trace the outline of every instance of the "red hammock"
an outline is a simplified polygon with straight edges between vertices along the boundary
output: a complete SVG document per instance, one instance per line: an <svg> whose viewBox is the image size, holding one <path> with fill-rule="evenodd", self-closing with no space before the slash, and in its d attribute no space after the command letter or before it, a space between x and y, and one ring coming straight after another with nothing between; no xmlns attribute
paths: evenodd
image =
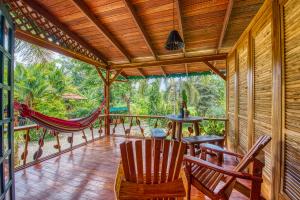
<svg viewBox="0 0 300 200"><path fill-rule="evenodd" d="M26 105L15 102L14 105L15 109L19 110L21 116L29 119L39 125L47 129L53 130L59 132L75 132L86 129L87 128L94 122L101 113L105 103L105 98L102 103L98 109L97 109L88 116L84 118L77 119L65 120L53 117L47 116L39 112L35 111L31 109Z"/></svg>

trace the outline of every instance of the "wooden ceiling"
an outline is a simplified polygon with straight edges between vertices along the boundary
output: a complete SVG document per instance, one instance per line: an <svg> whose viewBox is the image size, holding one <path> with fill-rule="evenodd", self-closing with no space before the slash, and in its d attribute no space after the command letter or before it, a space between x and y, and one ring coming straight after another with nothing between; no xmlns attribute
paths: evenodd
<svg viewBox="0 0 300 200"><path fill-rule="evenodd" d="M236 41L247 26L262 4L264 0L173 0L158 0L7 0L11 15L15 21L17 30L15 35L19 38L71 57L76 58L96 66L116 70L122 69L122 76L141 76L145 77L155 75L182 74L206 71L219 71L223 74L226 65L225 60L226 54ZM173 29L173 24L185 41L185 49L178 51L167 51L164 47L169 32ZM173 6L175 11L173 15Z"/></svg>

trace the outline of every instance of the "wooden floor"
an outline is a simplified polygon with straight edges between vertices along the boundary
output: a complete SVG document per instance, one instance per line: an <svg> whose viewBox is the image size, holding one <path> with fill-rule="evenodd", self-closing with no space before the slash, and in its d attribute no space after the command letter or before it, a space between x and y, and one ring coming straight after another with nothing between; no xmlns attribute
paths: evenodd
<svg viewBox="0 0 300 200"><path fill-rule="evenodd" d="M114 180L119 159L120 156L119 145L126 138L118 137L108 137L66 153L22 170L15 173L16 185L16 196L17 200L59 200L74 200L89 199L114 200ZM193 197L192 199L202 199L203 195L194 189L192 189ZM247 199L242 195L235 191L234 191L230 199Z"/></svg>

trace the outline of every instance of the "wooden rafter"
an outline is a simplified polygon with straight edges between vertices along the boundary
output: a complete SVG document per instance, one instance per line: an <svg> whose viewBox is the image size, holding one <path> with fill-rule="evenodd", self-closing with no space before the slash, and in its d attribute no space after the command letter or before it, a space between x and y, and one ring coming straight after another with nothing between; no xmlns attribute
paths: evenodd
<svg viewBox="0 0 300 200"><path fill-rule="evenodd" d="M184 36L183 26L182 21L183 21L182 18L182 13L181 9L180 0L175 0L176 8L176 9L178 20L179 31L180 31L183 41L185 41ZM184 54L185 54L186 50L185 51L185 47L182 49Z"/></svg>
<svg viewBox="0 0 300 200"><path fill-rule="evenodd" d="M156 54L153 46L151 42L150 38L143 25L140 19L136 13L135 9L131 2L128 0L123 0L123 1L134 21L138 29L145 41L147 45L153 56L157 59L157 55Z"/></svg>
<svg viewBox="0 0 300 200"><path fill-rule="evenodd" d="M72 38L85 48L96 56L103 61L103 63L107 64L107 60L105 56L103 55L97 50L90 45L84 40L79 36L67 28L67 26L59 21L59 20L46 9L42 6L35 0L23 0L24 4L25 3L35 11L44 17L54 25L70 37Z"/></svg>
<svg viewBox="0 0 300 200"><path fill-rule="evenodd" d="M128 76L123 72L120 73L122 77L123 76L126 80L128 80Z"/></svg>
<svg viewBox="0 0 300 200"><path fill-rule="evenodd" d="M110 80L109 84L111 85L117 78L121 73L123 70L121 69L122 70L118 70L112 79Z"/></svg>
<svg viewBox="0 0 300 200"><path fill-rule="evenodd" d="M226 81L226 78L223 73L222 73L210 63L207 61L203 61L203 63L205 63L215 74L219 75L222 79Z"/></svg>
<svg viewBox="0 0 300 200"><path fill-rule="evenodd" d="M155 66L175 65L178 65L188 63L194 63L208 61L220 60L224 60L227 58L227 54L225 53L221 53L223 54L216 54L203 56L191 57L179 58L164 60L152 61L135 63L125 64L116 64L111 66L111 69L116 69L135 68L139 68Z"/></svg>
<svg viewBox="0 0 300 200"><path fill-rule="evenodd" d="M138 72L140 73L143 78L147 78L146 77L142 69L141 68L137 68Z"/></svg>
<svg viewBox="0 0 300 200"><path fill-rule="evenodd" d="M163 66L160 66L160 68L165 77L167 77L167 74Z"/></svg>
<svg viewBox="0 0 300 200"><path fill-rule="evenodd" d="M85 15L97 28L114 46L116 48L127 58L129 62L131 61L131 57L129 53L127 51L113 35L108 31L106 27L101 24L99 20L95 16L86 4L81 0L73 0L74 3Z"/></svg>
<svg viewBox="0 0 300 200"><path fill-rule="evenodd" d="M215 53L218 53L220 48L222 47L223 41L227 28L231 13L233 5L233 0L229 0L229 1L226 11L223 24L221 33L218 44L217 48L217 52Z"/></svg>
<svg viewBox="0 0 300 200"><path fill-rule="evenodd" d="M102 63L96 61L88 57L70 50L64 48L45 39L42 39L26 32L21 30L17 29L15 33L15 34L17 38L28 42L42 47L64 55L67 56L84 61L85 62L99 67L106 68L104 67L107 66Z"/></svg>

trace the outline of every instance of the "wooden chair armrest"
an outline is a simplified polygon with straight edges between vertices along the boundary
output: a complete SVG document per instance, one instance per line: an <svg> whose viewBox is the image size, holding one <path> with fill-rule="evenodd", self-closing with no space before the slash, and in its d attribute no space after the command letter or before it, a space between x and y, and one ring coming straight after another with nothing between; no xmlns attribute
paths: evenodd
<svg viewBox="0 0 300 200"><path fill-rule="evenodd" d="M216 145L211 144L207 143L202 143L204 144L200 144L200 148L203 149L211 150L215 152L221 153L233 156L240 158L243 158L243 155L236 153L228 151L223 148Z"/></svg>
<svg viewBox="0 0 300 200"><path fill-rule="evenodd" d="M186 155L184 158L184 161L190 163L195 164L200 166L205 167L212 170L226 175L235 177L236 178L246 179L249 180L262 182L263 181L261 177L254 176L248 173L237 172L232 170L226 169L217 165L211 163L201 159L191 156Z"/></svg>

